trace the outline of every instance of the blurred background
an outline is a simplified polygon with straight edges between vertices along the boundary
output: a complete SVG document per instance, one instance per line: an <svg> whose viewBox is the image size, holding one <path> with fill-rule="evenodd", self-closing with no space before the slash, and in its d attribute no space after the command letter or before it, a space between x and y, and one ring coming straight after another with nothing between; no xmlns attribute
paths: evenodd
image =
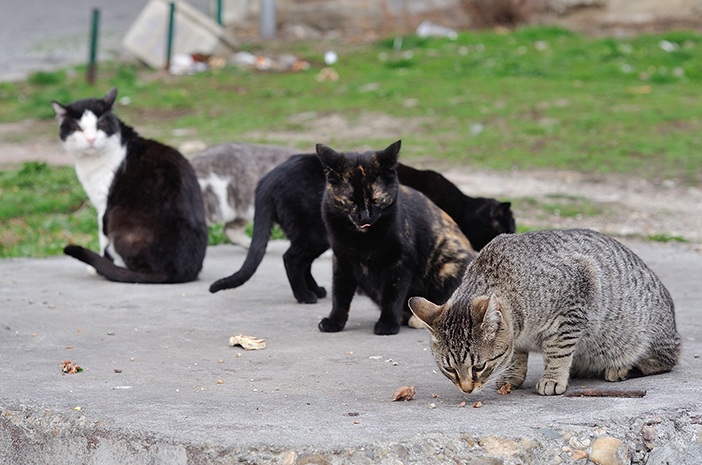
<svg viewBox="0 0 702 465"><path fill-rule="evenodd" d="M212 144L233 141L281 145L310 153L320 141L340 150L380 149L402 138L401 160L413 166L441 171L467 194L511 201L519 231L552 227L589 227L621 237L690 244L702 249L702 0L265 0L195 0L171 3L164 0L77 0L70 2L30 0L3 4L0 29L0 257L56 255L68 241L97 247L95 216L72 170L73 161L61 148L50 102L102 96L112 87L118 87L117 115L147 138L155 138L193 157Z"/></svg>

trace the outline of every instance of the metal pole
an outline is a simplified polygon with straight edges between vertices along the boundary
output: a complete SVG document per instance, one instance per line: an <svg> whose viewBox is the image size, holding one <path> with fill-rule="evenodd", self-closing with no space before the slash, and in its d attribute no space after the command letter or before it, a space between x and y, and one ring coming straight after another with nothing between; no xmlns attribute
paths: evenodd
<svg viewBox="0 0 702 465"><path fill-rule="evenodd" d="M260 9L260 34L262 38L267 39L275 38L276 32L276 11L275 0L261 0Z"/></svg>
<svg viewBox="0 0 702 465"><path fill-rule="evenodd" d="M89 60L86 79L89 85L94 85L96 73L96 62L98 39L99 31L100 9L94 8L92 12L92 19L90 41L90 45Z"/></svg>
<svg viewBox="0 0 702 465"><path fill-rule="evenodd" d="M223 20L222 15L223 9L222 4L223 0L217 0L216 5L216 20L219 25L223 25Z"/></svg>
<svg viewBox="0 0 702 465"><path fill-rule="evenodd" d="M170 2L167 37L166 59L165 68L166 72L169 70L171 61L173 44L174 32L175 6L175 2Z"/></svg>

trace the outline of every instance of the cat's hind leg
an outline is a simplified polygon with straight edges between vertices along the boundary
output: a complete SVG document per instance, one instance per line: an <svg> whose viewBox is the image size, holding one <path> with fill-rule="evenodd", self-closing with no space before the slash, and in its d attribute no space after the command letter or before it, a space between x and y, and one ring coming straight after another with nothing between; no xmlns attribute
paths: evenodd
<svg viewBox="0 0 702 465"><path fill-rule="evenodd" d="M301 241L298 239L291 241L291 246L285 253L283 258L287 276L294 295L296 299L299 303L316 303L319 298L326 296L326 290L322 287L318 286L311 273L311 267L314 260L325 251L327 247L326 243L320 244L315 244L314 241Z"/></svg>
<svg viewBox="0 0 702 465"><path fill-rule="evenodd" d="M245 230L248 221L238 218L226 223L223 228L224 233L231 242L247 249L250 247L251 241Z"/></svg>

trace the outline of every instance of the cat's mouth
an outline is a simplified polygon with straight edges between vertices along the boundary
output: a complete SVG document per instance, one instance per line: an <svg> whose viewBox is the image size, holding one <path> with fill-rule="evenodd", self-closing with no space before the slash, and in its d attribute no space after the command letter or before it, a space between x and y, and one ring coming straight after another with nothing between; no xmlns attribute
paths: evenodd
<svg viewBox="0 0 702 465"><path fill-rule="evenodd" d="M366 223L363 224L359 225L358 228L360 231L364 231L370 228L372 224Z"/></svg>

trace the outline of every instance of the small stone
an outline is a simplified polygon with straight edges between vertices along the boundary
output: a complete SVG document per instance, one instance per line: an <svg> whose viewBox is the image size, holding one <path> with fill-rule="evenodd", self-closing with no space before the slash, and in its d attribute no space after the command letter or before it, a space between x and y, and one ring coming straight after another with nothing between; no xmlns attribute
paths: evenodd
<svg viewBox="0 0 702 465"><path fill-rule="evenodd" d="M600 437L593 442L589 459L598 465L624 465L628 463L621 459L619 451L620 446L622 446L622 441L613 437Z"/></svg>
<svg viewBox="0 0 702 465"><path fill-rule="evenodd" d="M648 451L651 451L656 445L654 441L657 435L655 428L647 426L643 428L641 433L644 445Z"/></svg>
<svg viewBox="0 0 702 465"><path fill-rule="evenodd" d="M294 450L290 450L282 454L282 464L285 465L294 465L297 458L297 454Z"/></svg>
<svg viewBox="0 0 702 465"><path fill-rule="evenodd" d="M295 463L297 465L331 465L330 459L325 456L321 454L304 454L299 456L299 457Z"/></svg>

